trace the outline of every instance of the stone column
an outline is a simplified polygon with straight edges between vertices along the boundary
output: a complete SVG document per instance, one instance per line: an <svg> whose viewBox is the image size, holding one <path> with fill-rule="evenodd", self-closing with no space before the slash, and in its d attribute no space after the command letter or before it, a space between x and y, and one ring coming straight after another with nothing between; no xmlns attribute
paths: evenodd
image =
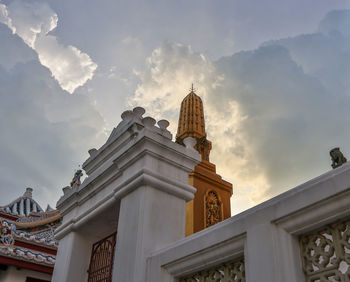
<svg viewBox="0 0 350 282"><path fill-rule="evenodd" d="M117 243L113 276L113 281L137 282L141 281L145 281L146 267L146 260L152 252L168 244L184 238L185 232L185 213L186 209L185 200L154 188L150 186L140 186L139 188L122 199L118 227Z"/></svg>
<svg viewBox="0 0 350 282"><path fill-rule="evenodd" d="M57 254L56 259L55 267L52 279L53 282L60 282L64 281L66 282L87 281L87 270L89 262L91 251L91 243L87 240L80 234L76 232L70 232L59 241L59 246Z"/></svg>
<svg viewBox="0 0 350 282"><path fill-rule="evenodd" d="M260 224L257 223L249 227L247 231L247 239L245 249L245 258L246 278L247 282L256 282L254 281L264 282L281 281L286 282L305 281L298 252L299 251L297 239L283 229L269 222L264 222Z"/></svg>

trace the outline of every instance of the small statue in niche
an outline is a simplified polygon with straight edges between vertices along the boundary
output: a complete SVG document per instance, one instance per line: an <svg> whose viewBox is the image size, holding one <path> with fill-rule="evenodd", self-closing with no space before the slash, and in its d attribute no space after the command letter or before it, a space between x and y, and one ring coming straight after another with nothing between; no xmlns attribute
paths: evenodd
<svg viewBox="0 0 350 282"><path fill-rule="evenodd" d="M70 184L71 187L74 188L77 186L79 186L81 184L81 180L80 179L82 175L83 175L82 170L80 170L80 169L76 171L72 180Z"/></svg>
<svg viewBox="0 0 350 282"><path fill-rule="evenodd" d="M347 162L347 160L342 153L338 147L336 148L335 148L330 151L330 155L332 160L332 168L334 169L338 167Z"/></svg>
<svg viewBox="0 0 350 282"><path fill-rule="evenodd" d="M221 207L221 203L216 193L217 192L211 191L206 195L206 227L208 227L217 223L221 221L222 220Z"/></svg>

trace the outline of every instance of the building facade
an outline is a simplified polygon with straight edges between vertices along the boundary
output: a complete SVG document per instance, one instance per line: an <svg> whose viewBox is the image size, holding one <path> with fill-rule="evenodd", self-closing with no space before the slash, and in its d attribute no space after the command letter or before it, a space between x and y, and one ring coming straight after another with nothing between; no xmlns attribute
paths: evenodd
<svg viewBox="0 0 350 282"><path fill-rule="evenodd" d="M61 222L62 218L58 210L54 210L49 207L44 211L36 201L32 197L33 188L27 188L23 195L7 205L0 207L0 281L9 282L38 282L51 281L57 251L58 243L54 238L54 230Z"/></svg>
<svg viewBox="0 0 350 282"><path fill-rule="evenodd" d="M68 281L161 282L212 282L217 281L258 282L301 282L350 281L350 163L345 164L244 212L212 225L196 233L186 237L186 204L195 199L196 189L188 184L188 176L204 158L195 148L198 140L190 136L183 139L183 145L173 142L171 134L167 129L169 123L164 120L157 121L150 117L144 117L145 110L138 107L122 114L122 121L112 132L106 143L101 148L89 150L90 156L83 165L87 175L82 184L63 188L63 194L57 205L63 217L63 223L54 231L59 244L53 278L54 282Z"/></svg>

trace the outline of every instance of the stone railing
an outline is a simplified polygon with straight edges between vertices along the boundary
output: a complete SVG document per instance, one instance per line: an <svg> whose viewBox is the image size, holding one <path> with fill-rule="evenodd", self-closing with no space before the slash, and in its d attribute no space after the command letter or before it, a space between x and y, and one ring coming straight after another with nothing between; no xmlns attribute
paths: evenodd
<svg viewBox="0 0 350 282"><path fill-rule="evenodd" d="M345 221L341 221L324 227L316 231L300 236L300 246L304 271L308 281L350 281L350 220Z"/></svg>
<svg viewBox="0 0 350 282"><path fill-rule="evenodd" d="M227 282L245 282L245 276L244 259L240 259L235 261L221 264L221 265L212 268L208 270L203 270L191 275L180 279L180 282L214 282L218 281Z"/></svg>
<svg viewBox="0 0 350 282"><path fill-rule="evenodd" d="M326 173L253 208L172 244L151 254L148 260L147 281L178 282L223 282L227 281L268 282L319 282L334 281L350 282L350 163Z"/></svg>

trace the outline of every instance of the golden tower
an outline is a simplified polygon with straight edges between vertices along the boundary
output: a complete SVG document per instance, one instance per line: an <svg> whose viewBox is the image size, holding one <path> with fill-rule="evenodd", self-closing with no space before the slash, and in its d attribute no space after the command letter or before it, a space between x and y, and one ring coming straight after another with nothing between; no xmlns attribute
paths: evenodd
<svg viewBox="0 0 350 282"><path fill-rule="evenodd" d="M186 204L186 236L190 235L228 218L231 216L230 205L230 198L232 194L232 184L222 179L220 175L216 174L216 169L215 165L209 162L209 157L212 146L211 142L206 137L203 104L201 98L194 93L193 84L191 91L184 99L181 104L177 135L176 136L176 142L182 145L184 139L188 137L192 137L196 139L195 149L201 154L202 160L189 175L189 184L197 189L194 199Z"/></svg>

